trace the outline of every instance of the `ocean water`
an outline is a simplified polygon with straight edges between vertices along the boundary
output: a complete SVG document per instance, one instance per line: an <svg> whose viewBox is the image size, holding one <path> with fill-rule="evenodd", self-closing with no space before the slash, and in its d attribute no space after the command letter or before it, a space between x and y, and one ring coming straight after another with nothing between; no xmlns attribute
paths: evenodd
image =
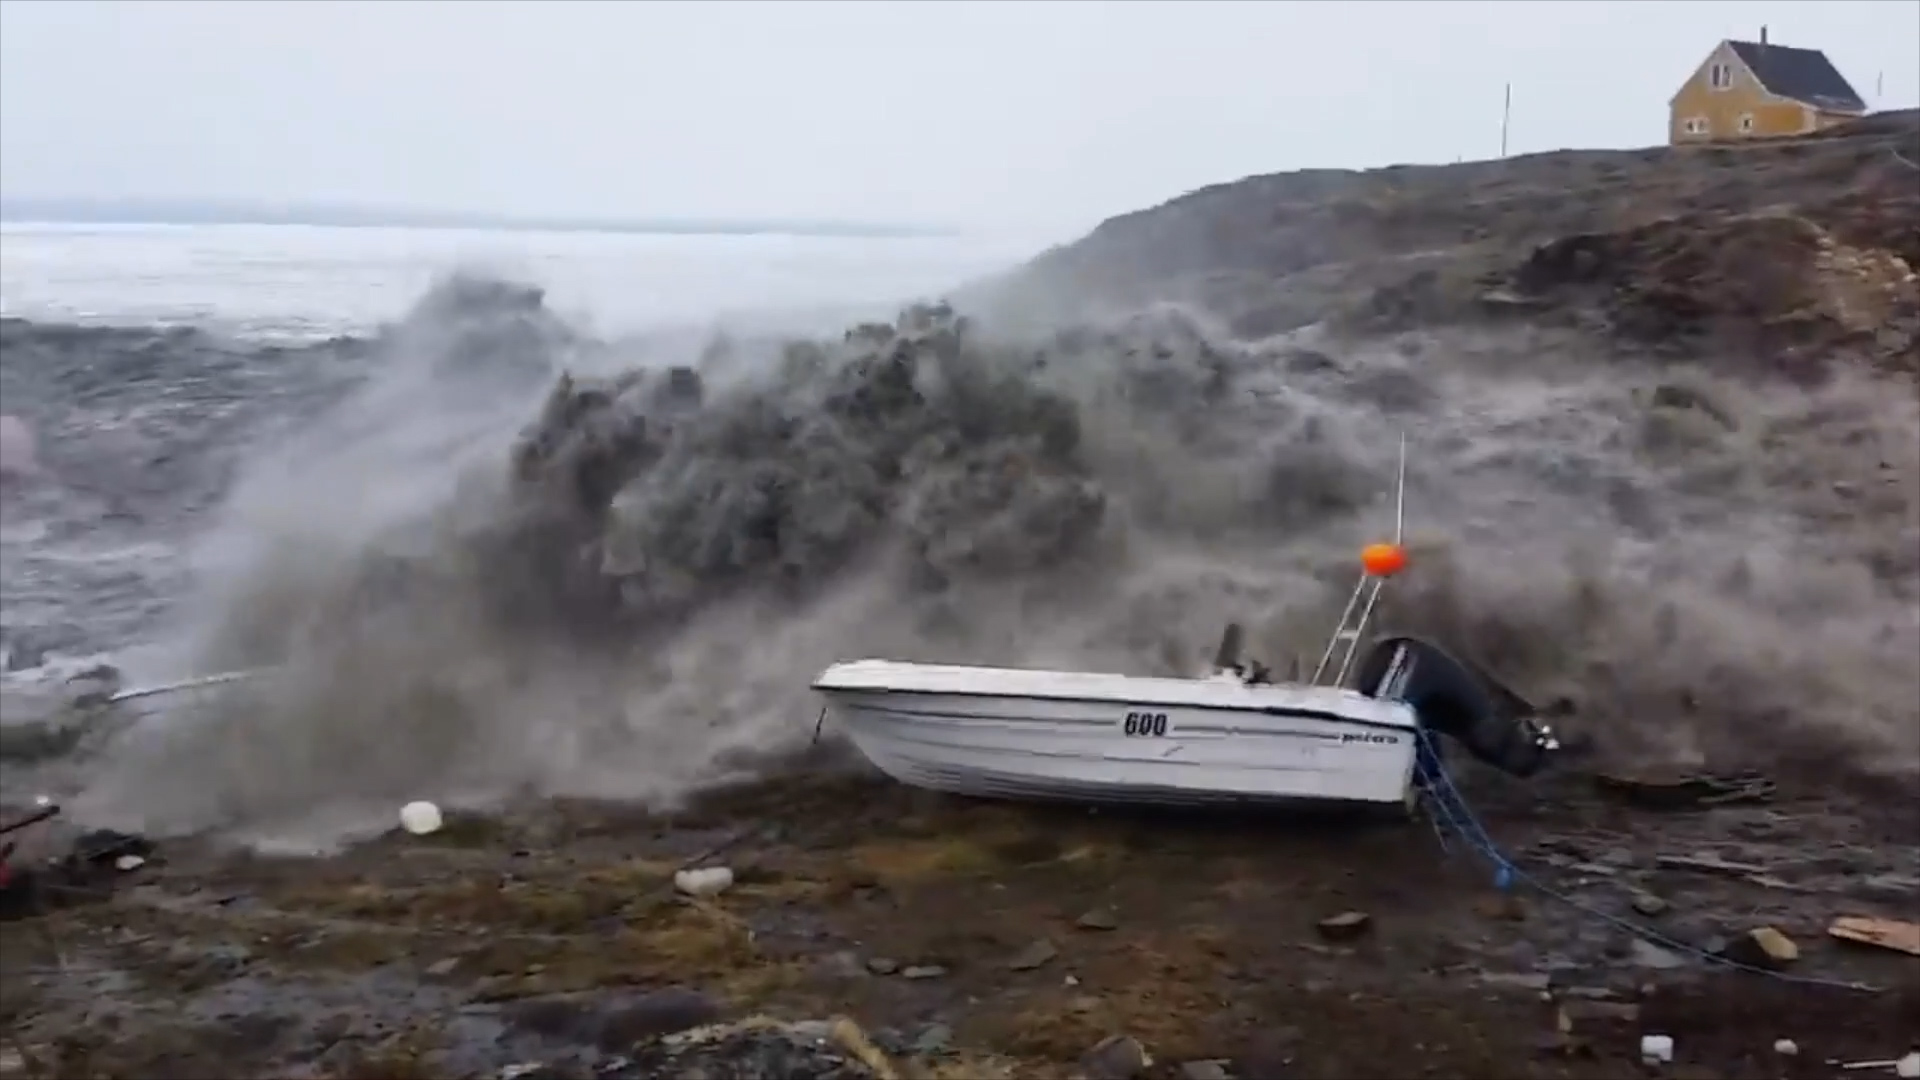
<svg viewBox="0 0 1920 1080"><path fill-rule="evenodd" d="M933 293L1008 267L1042 249L1044 238L1007 236L880 239L759 235L710 236L277 226L118 226L0 224L0 315L46 321L106 322L124 325L198 325L251 336L308 337L361 333L398 316L438 277L458 268L539 282L557 309L611 334L738 315L825 311L882 304Z"/></svg>
<svg viewBox="0 0 1920 1080"><path fill-rule="evenodd" d="M32 485L9 482L0 523L0 686L41 685L109 656L141 675L151 640L189 584L188 552L249 448L277 426L292 426L361 375L354 342L401 317L436 281L458 271L537 283L551 308L581 328L606 337L680 327L702 334L715 323L829 328L857 317L888 317L902 304L1010 267L1040 247L1037 238L849 238L764 235L660 235L276 226L118 226L9 223L0 227L0 314L10 320L0 358L0 411L30 425L44 472ZM18 694L0 698L0 720L25 709Z"/></svg>

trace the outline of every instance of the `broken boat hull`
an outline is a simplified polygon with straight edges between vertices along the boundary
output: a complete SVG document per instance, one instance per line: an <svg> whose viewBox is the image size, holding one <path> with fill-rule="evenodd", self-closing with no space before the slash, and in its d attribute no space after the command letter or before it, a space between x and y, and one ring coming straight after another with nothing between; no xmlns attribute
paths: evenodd
<svg viewBox="0 0 1920 1080"><path fill-rule="evenodd" d="M1417 719L1410 706L1340 688L1246 684L1236 679L1173 679L865 660L833 665L814 681L842 729L873 764L902 783L958 794L1001 798L1161 804L1273 803L1299 805L1404 807L1409 804L1417 746Z"/></svg>

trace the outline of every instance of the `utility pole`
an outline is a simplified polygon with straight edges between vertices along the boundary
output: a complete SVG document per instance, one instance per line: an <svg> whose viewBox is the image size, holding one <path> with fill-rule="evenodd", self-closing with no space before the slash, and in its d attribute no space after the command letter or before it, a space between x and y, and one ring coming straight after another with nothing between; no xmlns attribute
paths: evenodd
<svg viewBox="0 0 1920 1080"><path fill-rule="evenodd" d="M1500 146L1500 158L1506 158L1508 150L1511 104L1511 83L1507 82L1505 86Z"/></svg>

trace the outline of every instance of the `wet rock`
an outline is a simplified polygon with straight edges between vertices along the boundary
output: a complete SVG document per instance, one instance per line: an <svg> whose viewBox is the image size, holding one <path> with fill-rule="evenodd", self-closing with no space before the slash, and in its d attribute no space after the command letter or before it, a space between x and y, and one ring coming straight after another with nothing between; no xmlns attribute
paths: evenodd
<svg viewBox="0 0 1920 1080"><path fill-rule="evenodd" d="M561 1042L591 1042L591 1027L599 1019L587 1003L573 999L527 999L508 1003L501 1010L501 1018L508 1026L550 1041Z"/></svg>
<svg viewBox="0 0 1920 1080"><path fill-rule="evenodd" d="M1007 962L1007 966L1013 971L1026 971L1036 969L1048 963L1058 955L1058 949L1049 941L1041 938L1020 951Z"/></svg>
<svg viewBox="0 0 1920 1080"><path fill-rule="evenodd" d="M1588 1040L1570 1031L1555 1030L1543 1033L1537 1039L1535 1045L1538 1052L1544 1056L1565 1057L1583 1057L1592 1055L1592 1045Z"/></svg>
<svg viewBox="0 0 1920 1080"><path fill-rule="evenodd" d="M1548 990L1551 984L1551 976L1544 973L1481 973L1477 980L1487 985L1541 992Z"/></svg>
<svg viewBox="0 0 1920 1080"><path fill-rule="evenodd" d="M715 1022L723 1012L719 1003L707 995L689 988L674 987L660 990L618 995L569 995L513 1001L503 1006L500 1015L504 1024L549 1042L579 1046L594 1046L611 1052L622 1051L641 1041L692 1029Z"/></svg>
<svg viewBox="0 0 1920 1080"><path fill-rule="evenodd" d="M1853 890L1860 895L1880 899L1903 901L1920 892L1920 877L1891 873L1877 873L1865 876L1853 885Z"/></svg>
<svg viewBox="0 0 1920 1080"><path fill-rule="evenodd" d="M899 1029L890 1027L880 1027L867 1033L875 1046L889 1054L900 1056L911 1055L913 1040Z"/></svg>
<svg viewBox="0 0 1920 1080"><path fill-rule="evenodd" d="M1235 1055L1235 1066L1240 1075L1248 1077L1278 1077L1290 1075L1289 1070L1296 1058L1299 1045L1304 1035L1303 1029L1293 1025L1279 1025L1261 1030L1252 1036L1242 1052Z"/></svg>
<svg viewBox="0 0 1920 1080"><path fill-rule="evenodd" d="M1298 374L1308 374L1335 371L1339 370L1339 364L1330 356L1323 352L1305 348L1295 348L1287 351L1283 358L1284 366L1291 372Z"/></svg>
<svg viewBox="0 0 1920 1080"><path fill-rule="evenodd" d="M1125 1035L1113 1035L1104 1039L1081 1056L1080 1065L1088 1080L1134 1080L1145 1075L1153 1061L1140 1041Z"/></svg>
<svg viewBox="0 0 1920 1080"><path fill-rule="evenodd" d="M946 967L936 964L911 965L900 971L901 977L911 980L929 980L944 977L948 972Z"/></svg>
<svg viewBox="0 0 1920 1080"><path fill-rule="evenodd" d="M1564 1000L1576 1000L1609 1002L1620 1001L1630 996L1628 992L1614 988L1602 986L1567 986L1558 988L1554 992L1555 996Z"/></svg>
<svg viewBox="0 0 1920 1080"><path fill-rule="evenodd" d="M1594 1000L1582 998L1571 998L1560 1002L1560 1013L1577 1028L1598 1022L1633 1023L1638 1021L1641 1007L1636 1003Z"/></svg>
<svg viewBox="0 0 1920 1080"><path fill-rule="evenodd" d="M1735 938L1719 951L1722 957L1733 962L1767 970L1778 970L1797 960L1799 956L1798 946L1782 932L1770 926L1761 926Z"/></svg>
<svg viewBox="0 0 1920 1080"><path fill-rule="evenodd" d="M124 856L138 856L143 862L152 857L155 850L153 843L142 836L105 829L96 829L84 833L74 841L69 859L98 867L113 865Z"/></svg>
<svg viewBox="0 0 1920 1080"><path fill-rule="evenodd" d="M1179 1074L1182 1080L1232 1080L1232 1075L1221 1058L1185 1062L1179 1066Z"/></svg>
<svg viewBox="0 0 1920 1080"><path fill-rule="evenodd" d="M813 974L818 978L831 981L852 978L863 977L868 974L868 967L861 962L857 955L849 951L838 951L820 958L813 967Z"/></svg>
<svg viewBox="0 0 1920 1080"><path fill-rule="evenodd" d="M784 1033L789 1037L809 1044L824 1044L836 1039L835 1022L823 1020L797 1021L784 1026ZM859 1034L860 1041L867 1041L864 1034Z"/></svg>
<svg viewBox="0 0 1920 1080"><path fill-rule="evenodd" d="M68 679L66 685L70 707L77 709L93 709L108 705L123 686L123 677L119 669L109 664L99 664L77 673Z"/></svg>
<svg viewBox="0 0 1920 1080"><path fill-rule="evenodd" d="M1669 910L1670 905L1660 897L1647 891L1636 891L1631 901L1631 907L1636 913L1649 918L1657 917Z"/></svg>
<svg viewBox="0 0 1920 1080"><path fill-rule="evenodd" d="M1767 868L1759 865L1730 861L1711 854L1687 855L1659 855L1655 864L1662 869L1691 871L1733 877L1742 877L1765 874Z"/></svg>
<svg viewBox="0 0 1920 1080"><path fill-rule="evenodd" d="M950 1047L953 1036L952 1028L944 1024L935 1023L927 1026L912 1042L911 1049L918 1056L927 1057L945 1053Z"/></svg>
<svg viewBox="0 0 1920 1080"><path fill-rule="evenodd" d="M216 944L200 950L196 959L198 968L210 977L230 977L238 974L254 961L252 951L243 946L230 944Z"/></svg>
<svg viewBox="0 0 1920 1080"><path fill-rule="evenodd" d="M1881 861L1877 852L1870 849L1847 845L1836 845L1813 857L1802 861L1800 867L1806 870L1853 875L1866 874ZM1782 823L1783 829L1791 826L1791 819L1785 819Z"/></svg>
<svg viewBox="0 0 1920 1080"><path fill-rule="evenodd" d="M352 1075L354 1071L364 1067L366 1058L366 1045L358 1039L347 1039L335 1043L318 1055L313 1061L321 1069L321 1075Z"/></svg>
<svg viewBox="0 0 1920 1080"><path fill-rule="evenodd" d="M1371 929L1371 918L1367 913L1356 911L1348 911L1325 918L1318 922L1317 929L1322 936L1331 941L1350 941L1359 938Z"/></svg>
<svg viewBox="0 0 1920 1080"><path fill-rule="evenodd" d="M1629 956L1634 964L1643 967L1661 970L1669 970L1685 965L1685 959L1672 951L1646 941L1635 938L1630 945Z"/></svg>
<svg viewBox="0 0 1920 1080"><path fill-rule="evenodd" d="M894 974L900 970L900 966L897 961L883 957L871 957L866 962L866 969L874 975L885 976Z"/></svg>
<svg viewBox="0 0 1920 1080"><path fill-rule="evenodd" d="M1117 915L1110 909L1093 909L1079 916L1075 923L1076 928L1093 931L1112 931L1119 926Z"/></svg>
<svg viewBox="0 0 1920 1080"><path fill-rule="evenodd" d="M304 1040L306 1055L318 1057L351 1035L354 1030L354 1018L347 1014L343 1013L326 1017L317 1021Z"/></svg>
<svg viewBox="0 0 1920 1080"><path fill-rule="evenodd" d="M1504 288L1496 288L1481 293L1477 298L1479 305L1491 311L1526 311L1539 310L1548 306L1546 301L1539 298L1523 295Z"/></svg>
<svg viewBox="0 0 1920 1080"><path fill-rule="evenodd" d="M897 1075L897 1071L867 1036L847 1021L783 1024L761 1020L703 1027L666 1037L636 1048L623 1068L598 1072L604 1077L654 1078L778 1077L782 1080L858 1080Z"/></svg>
<svg viewBox="0 0 1920 1080"><path fill-rule="evenodd" d="M1662 383L1654 388L1650 401L1652 407L1685 410L1696 410L1709 416L1729 429L1737 428L1737 422L1728 410L1699 387L1675 383Z"/></svg>
<svg viewBox="0 0 1920 1080"><path fill-rule="evenodd" d="M1545 838L1534 845L1536 850L1541 853L1543 857L1552 856L1580 862L1592 861L1595 857L1590 847L1576 838L1555 836Z"/></svg>
<svg viewBox="0 0 1920 1080"><path fill-rule="evenodd" d="M1482 899L1476 903L1476 910L1485 918L1503 921L1523 921L1527 915L1523 900L1513 893L1503 892Z"/></svg>
<svg viewBox="0 0 1920 1080"><path fill-rule="evenodd" d="M116 686L121 685L124 676L117 666L107 663L100 663L88 667L74 674L67 680L69 685L91 682L107 683Z"/></svg>

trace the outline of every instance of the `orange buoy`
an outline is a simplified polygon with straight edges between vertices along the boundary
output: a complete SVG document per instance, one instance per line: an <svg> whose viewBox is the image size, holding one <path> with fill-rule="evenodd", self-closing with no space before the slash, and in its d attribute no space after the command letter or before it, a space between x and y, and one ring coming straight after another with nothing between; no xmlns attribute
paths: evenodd
<svg viewBox="0 0 1920 1080"><path fill-rule="evenodd" d="M1406 567L1408 559L1405 549L1398 544L1386 543L1376 543L1365 546L1361 553L1361 562L1366 574L1379 577L1391 577Z"/></svg>

